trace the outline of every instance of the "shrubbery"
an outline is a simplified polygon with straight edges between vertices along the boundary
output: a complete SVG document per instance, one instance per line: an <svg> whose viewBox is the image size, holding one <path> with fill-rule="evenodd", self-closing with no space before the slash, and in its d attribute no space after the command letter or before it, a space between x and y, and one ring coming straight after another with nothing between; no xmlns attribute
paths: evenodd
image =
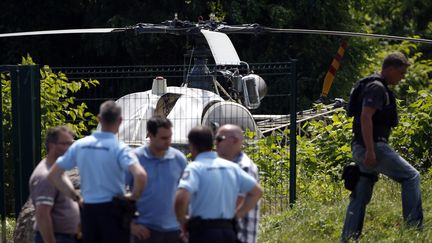
<svg viewBox="0 0 432 243"><path fill-rule="evenodd" d="M298 197L312 198L323 202L337 200L334 195L349 194L342 189L340 178L341 171L344 165L352 161L351 151L352 129L352 118L348 118L344 109L340 108L332 115L324 119L305 122L300 129L302 133L297 138L297 191ZM408 161L421 171L431 170L432 160L432 88L430 76L432 72L431 60L419 60L421 53L417 52L417 45L405 43L401 45L383 47L370 61L371 65L363 67L364 75L370 74L375 70L379 70L383 59L390 51L399 50L405 52L410 58L412 64L406 79L394 88L398 99L400 123L393 131L390 142L395 149ZM257 141L255 146L246 147L246 151L259 166L262 183L266 189L266 198L273 200L273 196L268 194L278 193L279 197L288 195L289 171L289 130Z"/></svg>
<svg viewBox="0 0 432 243"><path fill-rule="evenodd" d="M71 81L62 73L53 73L51 69L47 66L43 66L40 71L41 77L41 127L42 133L41 137L44 141L45 133L47 128L59 125L67 125L71 127L79 137L86 134L89 130L95 127L97 123L96 118L93 114L87 111L87 105L84 103L77 104L74 95L84 88L88 89L99 84L98 80L89 80ZM3 143L4 149L5 169L4 173L6 183L5 183L7 203L7 211L12 213L13 197L13 171L14 167L12 163L11 150L12 137L11 132L12 125L11 82L8 73L2 73L0 77L1 81L3 124L4 139ZM34 64L32 57L28 56L22 60L22 65L31 65ZM43 155L46 152L42 142ZM37 163L37 161L30 162L29 163Z"/></svg>

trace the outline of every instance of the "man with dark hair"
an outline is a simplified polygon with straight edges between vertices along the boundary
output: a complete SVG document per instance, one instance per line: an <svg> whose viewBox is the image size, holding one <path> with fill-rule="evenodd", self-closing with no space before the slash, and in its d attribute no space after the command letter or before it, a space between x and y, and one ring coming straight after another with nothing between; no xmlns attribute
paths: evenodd
<svg viewBox="0 0 432 243"><path fill-rule="evenodd" d="M243 139L243 131L239 126L231 124L225 124L217 130L215 139L217 152L220 157L236 163L246 172L259 182L258 168L252 160L242 151ZM258 239L258 234L259 214L260 206L258 202L256 207L248 212L245 217L238 219L239 227L238 238L240 242L249 243L256 243ZM243 198L243 194L240 197L239 203L241 203Z"/></svg>
<svg viewBox="0 0 432 243"><path fill-rule="evenodd" d="M189 243L202 242L209 242L232 243L236 242L236 238L235 219L244 217L248 211L254 208L262 195L262 189L255 179L249 175L236 164L222 158L218 158L216 153L212 152L213 142L213 136L211 130L205 127L198 127L191 130L188 135L189 143L189 147L194 162L188 164L179 183L175 203L176 216L182 227L183 236L189 235ZM239 194L245 194L245 199L241 206L236 209L236 202Z"/></svg>
<svg viewBox="0 0 432 243"><path fill-rule="evenodd" d="M127 145L117 139L115 135L121 123L121 108L112 100L102 103L98 116L102 131L95 131L90 135L75 142L62 157L58 158L56 162L51 169L48 177L58 189L76 201L83 202L82 217L83 243L128 242L130 234L129 227L130 221L126 222L120 207L115 203L119 202L113 197L123 196L125 192L125 176L127 169L132 173L134 180L134 188L131 195L125 196L125 200L132 203L139 198L145 186L147 176L145 171L140 165L136 157ZM82 198L71 185L64 182L63 172L78 166L80 173Z"/></svg>
<svg viewBox="0 0 432 243"><path fill-rule="evenodd" d="M379 173L384 174L402 185L402 195L403 217L408 226L421 228L423 219L420 185L420 176L418 171L389 146L388 141L392 128L398 124L398 119L396 101L393 93L387 85L397 85L404 77L410 64L405 56L399 52L388 55L384 60L380 73L367 78L369 82L365 83L358 98L358 105L361 107L354 112L353 134L352 153L354 159L360 170L360 177L350 197L350 202L346 212L345 221L341 239L344 243L351 238L358 240L362 230L366 206L370 201L374 184ZM352 94L350 102L355 101Z"/></svg>
<svg viewBox="0 0 432 243"><path fill-rule="evenodd" d="M79 213L78 204L71 199L60 192L48 181L47 177L49 170L55 162L57 158L63 155L70 145L74 142L72 129L64 126L60 126L47 129L45 143L47 154L45 158L41 161L34 170L29 180L30 194L35 210L35 223L34 228L36 233L34 243L50 243L54 242L75 243L75 236L78 232L79 218ZM73 184L68 177L65 177L65 183Z"/></svg>
<svg viewBox="0 0 432 243"><path fill-rule="evenodd" d="M149 144L137 148L133 151L137 156L141 165L145 168L148 174L148 180L146 189L141 196L137 203L139 216L131 225L132 242L137 243L149 243L180 242L180 227L176 219L174 208L174 199L178 182L186 166L187 162L186 157L177 149L170 147L172 134L172 123L167 118L159 117L152 117L147 122L147 134L149 138ZM132 179L130 173L128 175L129 180L127 180L130 186L133 187Z"/></svg>

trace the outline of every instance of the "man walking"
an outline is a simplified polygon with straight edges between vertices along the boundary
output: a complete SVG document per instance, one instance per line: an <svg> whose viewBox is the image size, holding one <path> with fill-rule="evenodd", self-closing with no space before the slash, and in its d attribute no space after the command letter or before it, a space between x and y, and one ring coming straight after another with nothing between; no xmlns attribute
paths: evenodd
<svg viewBox="0 0 432 243"><path fill-rule="evenodd" d="M161 243L168 242L172 243L180 241L180 228L176 218L173 205L176 191L178 183L187 163L186 157L177 149L170 147L172 134L172 122L166 118L158 117L153 117L148 120L147 125L147 132L149 139L149 144L135 149L134 151L138 158L140 163L146 170L148 174L148 180L146 188L137 203L139 216L131 225L132 242L137 243ZM128 183L132 183L131 179ZM131 188L134 185L130 184Z"/></svg>
<svg viewBox="0 0 432 243"><path fill-rule="evenodd" d="M370 201L375 181L373 177L380 173L385 175L401 184L402 196L403 217L408 226L422 227L423 216L419 172L387 144L391 129L397 125L398 119L396 101L393 93L387 85L397 85L404 77L410 64L405 56L399 52L388 55L383 61L381 72L362 80L363 84L358 100L353 97L356 90L352 92L350 103L351 112L354 117L353 131L354 135L352 150L353 157L361 172L360 178L350 198L350 202L346 212L345 220L341 240L345 242L351 238L357 240L361 234L365 213L366 206ZM373 176L364 176L368 174Z"/></svg>
<svg viewBox="0 0 432 243"><path fill-rule="evenodd" d="M194 162L188 164L180 181L176 195L175 207L177 218L182 226L183 234L189 233L189 242L193 243L197 242L222 243L236 242L236 236L234 220L245 216L249 210L253 209L262 195L262 189L255 179L242 170L239 166L227 160L217 157L216 153L211 151L213 146L213 138L211 130L205 127L198 127L191 130L188 135L189 146ZM236 208L236 202L239 194L245 194L245 198L240 207ZM188 207L190 210L188 214Z"/></svg>
<svg viewBox="0 0 432 243"><path fill-rule="evenodd" d="M242 169L250 175L258 182L259 182L258 168L250 158L242 151L243 137L243 132L239 126L231 124L226 124L219 128L215 136L216 148L217 152L220 157L238 164ZM238 220L239 226L238 238L240 242L249 243L256 243L258 238L258 233L259 215L260 205L258 202L254 209L250 210L244 217Z"/></svg>
<svg viewBox="0 0 432 243"><path fill-rule="evenodd" d="M47 129L45 143L47 154L45 158L36 166L29 180L30 194L35 210L35 243L72 243L76 242L75 238L78 231L78 227L80 219L78 204L71 199L60 192L49 182L47 177L50 169L58 157L64 154L69 147L74 141L72 129L64 126L60 126ZM69 178L65 175L64 181L70 185L73 185Z"/></svg>
<svg viewBox="0 0 432 243"><path fill-rule="evenodd" d="M101 125L101 131L95 131L90 135L75 142L62 157L58 158L55 165L51 169L48 177L58 189L76 201L81 201L80 195L76 193L70 185L65 183L62 175L65 170L69 170L77 166L80 172L81 186L81 190L83 197L82 223L83 243L129 242L130 233L129 228L130 220L128 223L123 216L123 208L119 208L115 203L112 197L123 196L125 192L125 173L128 169L134 177L134 188L132 194L126 197L124 204L127 204L127 200L132 201L137 200L141 194L145 185L147 177L146 172L139 164L138 160L127 145L119 141L115 136L122 121L121 114L121 108L113 101L106 101L100 107L98 118Z"/></svg>

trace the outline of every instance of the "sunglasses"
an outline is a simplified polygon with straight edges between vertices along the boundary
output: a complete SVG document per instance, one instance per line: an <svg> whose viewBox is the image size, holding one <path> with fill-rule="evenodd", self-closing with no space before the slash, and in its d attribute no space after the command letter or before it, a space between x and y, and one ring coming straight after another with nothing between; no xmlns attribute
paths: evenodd
<svg viewBox="0 0 432 243"><path fill-rule="evenodd" d="M233 136L229 136L219 135L215 137L215 141L219 143L223 141L228 138L232 137Z"/></svg>

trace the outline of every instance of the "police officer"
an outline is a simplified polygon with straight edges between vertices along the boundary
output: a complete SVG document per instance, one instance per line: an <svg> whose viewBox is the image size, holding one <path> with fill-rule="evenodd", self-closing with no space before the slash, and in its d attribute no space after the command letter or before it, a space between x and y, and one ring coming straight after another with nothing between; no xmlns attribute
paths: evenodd
<svg viewBox="0 0 432 243"><path fill-rule="evenodd" d="M237 164L246 172L259 182L259 177L258 168L254 162L242 151L243 137L243 132L239 126L232 124L225 124L217 130L215 140L217 153L220 157L231 161ZM248 212L245 217L238 220L239 228L238 237L239 241L246 243L256 243L258 239L258 229L260 204L258 202L256 207ZM241 195L239 199L244 199Z"/></svg>
<svg viewBox="0 0 432 243"><path fill-rule="evenodd" d="M384 174L402 185L402 195L403 217L408 226L421 227L422 223L423 217L420 187L420 176L418 171L414 168L394 150L388 145L388 140L392 127L396 126L398 122L396 102L393 92L388 87L388 85L396 85L405 75L410 64L405 56L401 53L397 52L389 55L384 59L380 73L366 79L371 80L365 84L358 102L361 107L358 112L354 114L354 120L353 129L354 137L352 147L353 158L360 168L361 174L360 178L353 192L350 197L350 202L347 209L341 239L343 243L351 238L357 240L361 233L363 224L366 206L370 201L375 180L370 176L362 176L362 174L376 175L380 173Z"/></svg>
<svg viewBox="0 0 432 243"><path fill-rule="evenodd" d="M90 135L75 142L67 151L63 157L58 158L56 162L51 169L48 177L58 189L76 201L83 201L83 209L81 214L83 239L83 243L129 242L129 222L125 224L120 208L116 206L113 197L125 194L125 176L127 169L133 174L134 180L134 188L132 194L126 197L126 200L134 201L138 199L145 186L147 176L145 171L139 163L137 158L126 144L119 142L115 135L117 132L122 120L121 115L121 109L115 102L110 100L103 103L100 107L98 118L101 125L101 131L95 131ZM81 190L83 198L73 189L72 185L65 183L62 175L65 170L69 170L78 166L80 173Z"/></svg>
<svg viewBox="0 0 432 243"><path fill-rule="evenodd" d="M168 242L172 243L180 241L180 228L176 218L173 205L178 183L186 166L187 162L186 158L183 153L176 149L171 147L172 129L172 122L166 118L160 117L152 117L147 122L147 133L150 140L148 145L141 146L134 150L141 164L146 170L148 174L148 180L146 189L142 194L137 204L139 216L131 225L132 243L147 243ZM128 178L132 179L129 172Z"/></svg>
<svg viewBox="0 0 432 243"><path fill-rule="evenodd" d="M236 242L235 219L244 217L248 211L254 208L262 194L262 189L255 179L249 175L236 164L222 158L218 158L216 153L211 151L213 146L213 136L211 130L206 127L193 128L188 134L189 148L194 161L187 166L180 181L176 195L175 208L177 219L182 226L183 235L189 234L189 243L202 242ZM236 210L236 202L238 195L244 193L245 199L243 204ZM189 214L187 215L189 204L190 208Z"/></svg>

